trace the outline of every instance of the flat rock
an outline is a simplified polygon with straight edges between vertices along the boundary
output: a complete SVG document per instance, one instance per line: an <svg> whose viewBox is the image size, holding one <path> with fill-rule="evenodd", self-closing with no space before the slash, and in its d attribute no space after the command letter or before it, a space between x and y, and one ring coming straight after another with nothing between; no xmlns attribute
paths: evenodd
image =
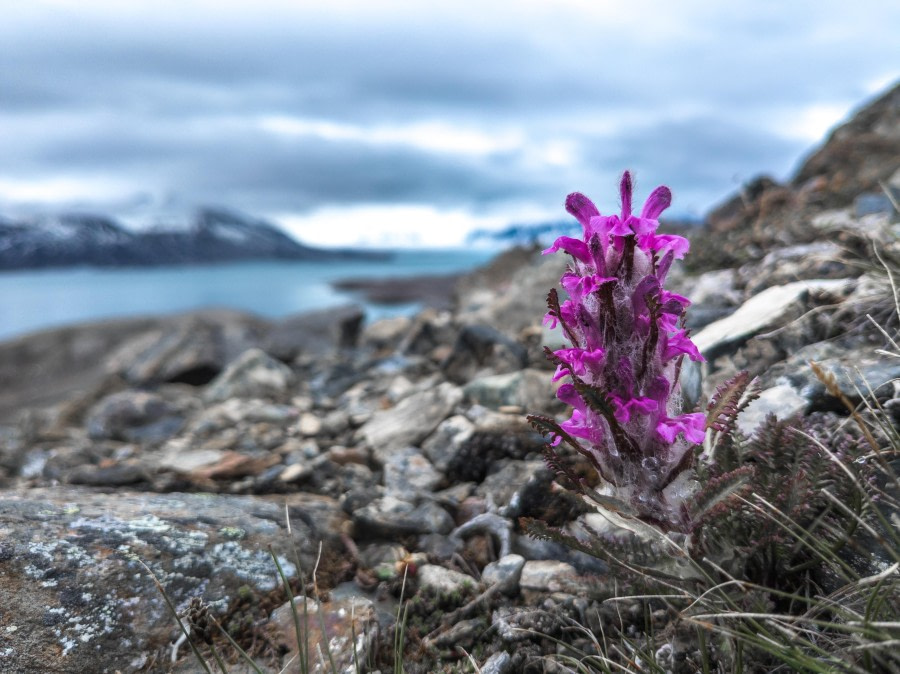
<svg viewBox="0 0 900 674"><path fill-rule="evenodd" d="M436 429L440 422L450 415L454 408L463 398L462 392L458 387L446 382L421 393L405 398L392 408L376 412L359 430L359 434L375 452L377 458L382 458L392 451L409 446L416 446Z"/></svg>
<svg viewBox="0 0 900 674"><path fill-rule="evenodd" d="M571 565L564 562L552 560L530 560L523 564L519 581L521 589L543 592L556 592L563 591L578 579L577 570Z"/></svg>
<svg viewBox="0 0 900 674"><path fill-rule="evenodd" d="M177 635L177 627L157 587L141 563L149 565L179 610L193 597L202 597L214 614L222 614L244 586L253 592L269 592L278 586L277 572L267 549L273 547L287 575L295 576L292 547L300 551L302 563L311 569L316 546L310 529L299 516L292 517L293 537L286 531L283 506L256 498L199 494L162 494L119 491L111 496L70 487L3 492L0 501L0 615L5 627L0 650L0 671L21 673L135 671L156 658L167 658L167 646Z"/></svg>
<svg viewBox="0 0 900 674"><path fill-rule="evenodd" d="M791 283L781 286L773 286L752 297L741 305L734 313L707 326L691 338L699 350L709 359L714 358L732 345L740 343L765 330L776 326L792 311L796 311L798 303L812 290L841 291L851 283L845 279L818 279Z"/></svg>

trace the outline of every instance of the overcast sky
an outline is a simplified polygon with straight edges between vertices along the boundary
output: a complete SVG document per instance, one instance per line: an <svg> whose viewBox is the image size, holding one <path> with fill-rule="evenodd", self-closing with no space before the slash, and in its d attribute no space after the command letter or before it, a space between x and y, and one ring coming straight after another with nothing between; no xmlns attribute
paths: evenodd
<svg viewBox="0 0 900 674"><path fill-rule="evenodd" d="M587 192L605 212L616 208L616 178L626 167L636 172L639 198L662 182L674 189L674 214L698 216L758 172L785 178L829 128L900 77L900 4L876 0L793 2L757 0L656 2L621 0L401 2L210 1L100 2L93 0L0 0L0 213L10 216L67 209L108 213L131 223L184 219L199 205L217 205L273 220L309 243L452 244L461 242L468 228L564 218L564 195L575 190Z"/></svg>

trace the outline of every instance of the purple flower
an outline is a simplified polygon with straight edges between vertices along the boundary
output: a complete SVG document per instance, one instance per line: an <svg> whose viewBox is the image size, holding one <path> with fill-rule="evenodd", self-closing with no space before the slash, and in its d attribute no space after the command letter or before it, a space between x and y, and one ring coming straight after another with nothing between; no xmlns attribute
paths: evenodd
<svg viewBox="0 0 900 674"><path fill-rule="evenodd" d="M633 192L631 174L625 171L620 185L621 213L603 216L592 201L578 192L567 196L566 209L582 224L583 238L560 237L544 253L563 251L571 255L571 263L559 282L569 297L560 302L551 292L545 324L560 326L572 346L547 353L557 366L553 381L568 377L571 381L559 386L557 397L572 408L570 419L560 424L551 444L556 445L566 433L579 450L586 454L604 478L629 499L638 512L654 521L672 523L680 518L679 505L668 500L663 490L691 463L684 458L704 439L706 420L702 413L683 413L678 376L682 359L704 360L683 326L685 310L691 302L685 297L662 288L672 262L688 253L690 243L681 236L657 233L659 217L672 201L668 187L656 187L637 216L632 211Z"/></svg>

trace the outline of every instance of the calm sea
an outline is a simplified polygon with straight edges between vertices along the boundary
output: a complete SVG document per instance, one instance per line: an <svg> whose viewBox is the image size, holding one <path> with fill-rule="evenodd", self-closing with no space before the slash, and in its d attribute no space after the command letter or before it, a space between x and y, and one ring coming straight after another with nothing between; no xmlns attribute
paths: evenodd
<svg viewBox="0 0 900 674"><path fill-rule="evenodd" d="M491 259L495 251L473 250L399 250L390 261L314 262L253 262L211 266L186 266L143 269L104 269L84 268L0 273L0 339L6 339L37 330L95 319L166 313L209 307L240 309L271 319L355 301L365 306L368 320L417 311L416 304L370 305L348 293L332 289L330 281L346 278L377 278L444 274L472 269Z"/></svg>

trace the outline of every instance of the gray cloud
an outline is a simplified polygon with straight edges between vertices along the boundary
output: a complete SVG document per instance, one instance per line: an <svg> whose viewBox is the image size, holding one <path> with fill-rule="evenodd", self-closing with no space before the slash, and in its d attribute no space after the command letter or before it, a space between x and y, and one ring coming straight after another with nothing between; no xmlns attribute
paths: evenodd
<svg viewBox="0 0 900 674"><path fill-rule="evenodd" d="M864 1L849 9L840 3L735 3L721 7L689 1L656 17L640 1L624 13L603 15L563 3L557 11L500 0L474 10L434 10L411 4L401 12L360 4L347 11L319 12L287 3L248 12L223 4L219 10L191 4L152 11L74 9L27 3L7 13L0 28L0 138L0 184L49 176L109 176L126 184L118 202L144 194L164 195L186 205L216 203L248 210L308 212L320 207L348 204L424 203L483 212L509 204L555 205L567 191L609 188L621 168L632 167L643 184L670 183L683 210L699 212L758 171L784 174L809 141L788 135L783 126L810 105L849 106L871 93L869 82L891 74L889 64L900 63L900 46L891 29L900 23L900 9ZM281 137L260 129L259 118L272 115L320 120L362 128L439 121L450 127L522 134L523 147L480 153L450 153L408 144L370 143L365 138ZM539 154L556 143L573 150L567 165L542 160Z"/></svg>

